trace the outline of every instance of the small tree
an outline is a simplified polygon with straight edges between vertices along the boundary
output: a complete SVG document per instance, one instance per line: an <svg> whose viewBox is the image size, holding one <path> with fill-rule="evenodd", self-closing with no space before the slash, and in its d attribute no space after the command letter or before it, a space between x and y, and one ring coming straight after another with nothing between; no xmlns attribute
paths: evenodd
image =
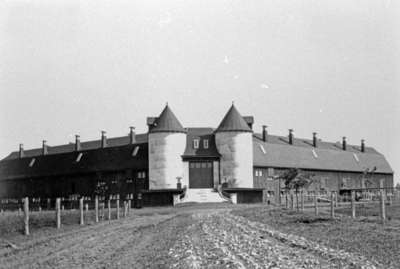
<svg viewBox="0 0 400 269"><path fill-rule="evenodd" d="M290 190L293 189L297 192L300 189L308 187L313 181L314 174L303 173L300 169L296 168L291 168L278 175L278 178L283 180L286 189Z"/></svg>

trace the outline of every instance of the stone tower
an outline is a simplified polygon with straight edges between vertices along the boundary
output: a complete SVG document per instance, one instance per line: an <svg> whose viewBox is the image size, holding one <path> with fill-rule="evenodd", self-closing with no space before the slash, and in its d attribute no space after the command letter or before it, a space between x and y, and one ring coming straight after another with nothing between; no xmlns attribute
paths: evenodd
<svg viewBox="0 0 400 269"><path fill-rule="evenodd" d="M183 165L181 156L184 152L186 145L186 131L171 110L167 104L160 116L156 118L149 130L148 138L149 144L149 189L160 189L177 188L177 177L182 177L183 173Z"/></svg>
<svg viewBox="0 0 400 269"><path fill-rule="evenodd" d="M216 145L218 150L221 155L221 176L222 182L226 181L230 183L228 186L242 188L253 188L253 144L252 137L253 133L249 126L237 110L233 104L215 132Z"/></svg>

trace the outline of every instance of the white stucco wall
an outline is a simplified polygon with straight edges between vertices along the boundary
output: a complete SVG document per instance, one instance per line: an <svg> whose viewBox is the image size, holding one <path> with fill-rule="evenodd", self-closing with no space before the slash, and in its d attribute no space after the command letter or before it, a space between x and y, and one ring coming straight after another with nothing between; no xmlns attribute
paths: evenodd
<svg viewBox="0 0 400 269"><path fill-rule="evenodd" d="M156 189L177 188L177 176L184 177L183 164L181 156L184 152L186 145L186 134L182 133L149 133L149 189Z"/></svg>
<svg viewBox="0 0 400 269"><path fill-rule="evenodd" d="M213 176L214 184L214 188L217 189L220 181L219 180L219 161L213 161Z"/></svg>
<svg viewBox="0 0 400 269"><path fill-rule="evenodd" d="M223 182L225 177L229 181L235 181L234 187L253 188L253 158L252 133L234 132L221 132L216 134L216 145L219 152L222 155L220 164L221 166L221 182Z"/></svg>

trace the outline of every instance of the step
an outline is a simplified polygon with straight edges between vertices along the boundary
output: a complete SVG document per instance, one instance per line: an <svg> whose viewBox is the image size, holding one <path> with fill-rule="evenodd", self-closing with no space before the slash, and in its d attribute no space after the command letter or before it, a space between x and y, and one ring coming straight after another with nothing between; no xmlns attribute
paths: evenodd
<svg viewBox="0 0 400 269"><path fill-rule="evenodd" d="M190 202L204 203L211 202L229 202L230 200L226 198L220 196L220 194L213 189L211 188L209 189L187 189L186 192L185 196L182 200L181 203Z"/></svg>

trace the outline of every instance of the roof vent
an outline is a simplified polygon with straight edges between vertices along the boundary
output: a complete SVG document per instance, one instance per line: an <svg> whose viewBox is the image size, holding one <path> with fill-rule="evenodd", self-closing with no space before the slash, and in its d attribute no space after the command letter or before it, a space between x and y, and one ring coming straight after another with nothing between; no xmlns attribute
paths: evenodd
<svg viewBox="0 0 400 269"><path fill-rule="evenodd" d="M75 135L75 151L80 151L81 149L80 137L79 135Z"/></svg>
<svg viewBox="0 0 400 269"><path fill-rule="evenodd" d="M262 140L265 142L267 142L268 138L268 134L266 129L267 127L267 125L263 125L262 128Z"/></svg>
<svg viewBox="0 0 400 269"><path fill-rule="evenodd" d="M313 147L315 147L316 149L317 145L317 133L315 132L313 132Z"/></svg>
<svg viewBox="0 0 400 269"><path fill-rule="evenodd" d="M293 137L294 137L293 133L293 129L289 129L289 135L288 136L289 140L289 144L291 144L292 146L293 142Z"/></svg>
<svg viewBox="0 0 400 269"><path fill-rule="evenodd" d="M101 131L101 148L103 148L107 147L107 142L106 131Z"/></svg>
<svg viewBox="0 0 400 269"><path fill-rule="evenodd" d="M347 148L346 138L345 135L342 139L342 148L345 152Z"/></svg>
<svg viewBox="0 0 400 269"><path fill-rule="evenodd" d="M23 158L24 156L24 149L23 144L19 144L19 158Z"/></svg>
<svg viewBox="0 0 400 269"><path fill-rule="evenodd" d="M132 144L136 143L136 140L135 127L131 126L130 129L130 135L129 133L130 140L130 144Z"/></svg>
<svg viewBox="0 0 400 269"><path fill-rule="evenodd" d="M42 155L47 155L48 153L48 149L47 142L48 141L44 140L42 142Z"/></svg>

